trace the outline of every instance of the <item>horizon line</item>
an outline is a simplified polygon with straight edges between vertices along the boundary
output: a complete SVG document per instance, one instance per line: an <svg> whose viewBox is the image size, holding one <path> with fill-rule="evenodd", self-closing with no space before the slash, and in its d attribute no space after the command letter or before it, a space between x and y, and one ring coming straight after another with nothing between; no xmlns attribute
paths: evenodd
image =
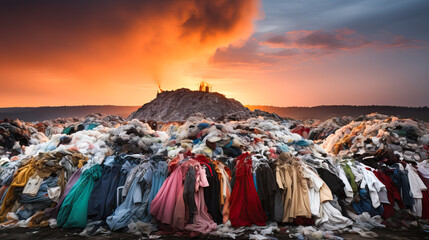
<svg viewBox="0 0 429 240"><path fill-rule="evenodd" d="M256 105L248 104L244 105L243 103L243 106L248 107L248 106L255 107L264 107L285 108L306 108L327 107L389 107L410 108L429 108L429 106L420 106L388 105L353 105L351 104L347 105L341 104L343 105L325 105L303 106L285 106L263 105ZM69 105L47 106L32 106L10 107L0 107L0 109L22 108L48 108L69 107L140 107L144 105L118 105L106 104L104 105Z"/></svg>

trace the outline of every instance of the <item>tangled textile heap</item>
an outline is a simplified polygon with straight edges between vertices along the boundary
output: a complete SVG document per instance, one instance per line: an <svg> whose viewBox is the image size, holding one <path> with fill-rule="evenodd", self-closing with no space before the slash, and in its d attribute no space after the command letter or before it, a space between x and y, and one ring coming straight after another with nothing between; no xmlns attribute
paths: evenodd
<svg viewBox="0 0 429 240"><path fill-rule="evenodd" d="M318 120L307 120L303 122L296 122L294 128L290 132L297 133L306 138L313 140L322 140L333 134L336 130L353 121L353 118L344 116L345 117L335 117L324 121Z"/></svg>
<svg viewBox="0 0 429 240"><path fill-rule="evenodd" d="M400 119L396 117L390 117L383 115L376 114L372 115L368 115L366 119L353 121L345 126L339 129L333 134L326 138L321 146L328 152L341 157L353 156L360 159L365 160L377 156L381 159L383 154L393 154L398 157L398 160L417 162L428 159L429 132L424 123L415 121L410 119Z"/></svg>
<svg viewBox="0 0 429 240"><path fill-rule="evenodd" d="M366 214L383 217L371 221L395 227L396 209L405 215L429 219L429 198L426 187L429 182L428 143L428 131L422 124L411 120L372 115L361 121L353 121L331 134L320 146L289 130L293 124L287 120L280 122L259 117L242 121L216 122L194 117L185 122L144 123L136 119L128 121L119 118L94 115L84 119L55 120L36 124L14 122L16 128L28 129L27 142L20 142L20 151L3 151L0 172L1 217L2 226L53 226L70 227L101 226L115 230L123 228L152 231L157 228L151 224L157 222L159 232L178 231L194 233L208 233L216 230L218 225L235 227L267 224L272 221L302 225L314 225L321 229L328 231L350 228L356 219L370 219L357 217ZM368 226L361 220L358 226Z"/></svg>

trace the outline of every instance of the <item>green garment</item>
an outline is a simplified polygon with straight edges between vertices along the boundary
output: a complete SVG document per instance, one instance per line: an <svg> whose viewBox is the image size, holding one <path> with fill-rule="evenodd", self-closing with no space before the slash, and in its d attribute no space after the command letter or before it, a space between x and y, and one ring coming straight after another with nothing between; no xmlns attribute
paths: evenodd
<svg viewBox="0 0 429 240"><path fill-rule="evenodd" d="M88 200L89 200L93 187L95 180L99 179L102 175L102 167L99 165L94 165L94 166L82 173L82 175L79 179L77 183L73 186L69 193L64 200L60 210L57 218L57 222L58 226L65 228L69 228L78 227L82 228L86 227L87 221Z"/></svg>
<svg viewBox="0 0 429 240"><path fill-rule="evenodd" d="M86 130L92 130L100 124L96 123L90 123L87 128Z"/></svg>
<svg viewBox="0 0 429 240"><path fill-rule="evenodd" d="M358 189L358 187L355 181L355 177L353 173L352 172L351 167L347 164L343 164L341 165L349 181L354 193L357 193Z"/></svg>
<svg viewBox="0 0 429 240"><path fill-rule="evenodd" d="M69 126L71 127L64 128L62 132L62 134L67 134L68 135L72 129L73 128L75 127L73 126Z"/></svg>

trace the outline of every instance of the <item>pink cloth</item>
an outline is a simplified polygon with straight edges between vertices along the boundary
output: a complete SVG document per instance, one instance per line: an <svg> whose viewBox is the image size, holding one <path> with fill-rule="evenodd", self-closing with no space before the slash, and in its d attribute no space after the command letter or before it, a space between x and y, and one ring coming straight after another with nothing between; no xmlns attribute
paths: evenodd
<svg viewBox="0 0 429 240"><path fill-rule="evenodd" d="M174 213L172 227L176 229L183 230L185 225L186 219L185 213L186 213L185 205L183 197L183 194L184 186L182 185L181 189L177 198L175 209L174 208Z"/></svg>
<svg viewBox="0 0 429 240"><path fill-rule="evenodd" d="M186 230L199 232L203 233L207 233L217 228L217 224L215 223L210 215L207 211L207 207L205 203L204 197L204 193L203 189L200 189L199 191L195 193L195 198L197 206L197 212L194 217L194 222L195 223L186 225L185 228Z"/></svg>
<svg viewBox="0 0 429 240"><path fill-rule="evenodd" d="M184 229L197 232L206 233L216 229L217 226L207 211L207 207L205 204L203 187L209 186L206 175L205 169L195 160L189 159L176 168L170 176L166 180L158 193L152 202L150 212L154 217L162 222L162 223L171 225L174 228L180 230ZM194 222L185 226L187 219L186 208L183 197L183 192L184 188L183 181L190 166L196 169L195 197L195 201L197 205L197 212L194 217Z"/></svg>
<svg viewBox="0 0 429 240"><path fill-rule="evenodd" d="M178 168L177 171L181 171L183 176L181 180L180 179L181 184L180 188L179 195L177 195L176 205L175 205L173 217L172 227L181 230L183 230L185 226L186 220L186 210L184 201L183 196L184 184L183 186L184 179L189 168L190 167L194 167L199 166L198 162L194 161L195 160L190 159L181 164ZM196 183L199 181L197 180L196 179ZM198 172L197 170L196 173ZM197 179L198 175L196 178Z"/></svg>
<svg viewBox="0 0 429 240"><path fill-rule="evenodd" d="M174 211L177 197L181 189L182 185L183 174L181 170L176 169L165 181L158 193L151 203L150 212L155 218L163 223L171 225L173 221Z"/></svg>
<svg viewBox="0 0 429 240"><path fill-rule="evenodd" d="M206 203L205 205L204 192L203 187L208 187L209 185L206 174L206 170L198 163L196 174L196 185L195 200L197 207L197 212L194 217L193 223L185 226L185 230L186 229L190 231L194 231L203 233L207 233L217 228L217 224L213 220L209 213L208 214Z"/></svg>
<svg viewBox="0 0 429 240"><path fill-rule="evenodd" d="M214 223L210 216L208 220L207 220L205 216L199 218L198 215L202 215L203 213L199 214L204 210L208 215L203 195L203 202L204 206L202 211L199 210L198 196L198 192L203 192L202 187L207 187L209 186L207 178L205 169L196 161L191 159L179 166L178 170L182 171L182 176L185 176L187 171L191 167L195 168L196 175L195 188L195 201L197 205L197 213L194 217L194 225L198 225L195 219L203 219L202 222L203 224L207 225L206 222L210 220ZM177 198L176 205L174 210L174 214L172 226L173 227L180 230L187 229L185 225L188 219L188 215L186 211L187 210L184 202L183 195L184 185L182 184L179 194ZM183 177L182 182L185 181Z"/></svg>

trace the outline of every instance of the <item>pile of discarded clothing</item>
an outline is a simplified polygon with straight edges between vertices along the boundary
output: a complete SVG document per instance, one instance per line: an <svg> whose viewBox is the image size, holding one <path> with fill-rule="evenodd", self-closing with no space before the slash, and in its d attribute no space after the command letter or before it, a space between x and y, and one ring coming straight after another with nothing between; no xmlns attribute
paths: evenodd
<svg viewBox="0 0 429 240"><path fill-rule="evenodd" d="M309 120L302 122L297 123L291 131L291 132L296 133L302 136L307 139L315 140L323 140L332 134L338 129L350 123L354 119L348 115L343 117L335 117L324 121L315 119Z"/></svg>
<svg viewBox="0 0 429 240"><path fill-rule="evenodd" d="M21 154L23 146L27 146L31 144L38 144L41 142L47 141L48 139L44 134L40 132L31 124L27 124L18 120L13 120L5 119L0 121L0 156L8 155L13 156Z"/></svg>
<svg viewBox="0 0 429 240"><path fill-rule="evenodd" d="M428 158L429 132L424 123L409 119L400 119L396 117L377 114L373 114L362 120L358 119L337 130L335 133L326 138L321 146L328 152L336 156L345 157L353 156L359 160L369 161L374 158L382 160L385 154L391 155L391 159L402 160L409 162L419 162Z"/></svg>
<svg viewBox="0 0 429 240"><path fill-rule="evenodd" d="M122 124L126 121L122 117L111 115L95 114L91 114L84 118L60 118L33 123L27 122L23 122L19 120L12 120L8 119L0 120L0 156L14 156L23 154L23 149L25 146L38 145L44 142L49 141L52 136L59 134L64 134L69 135L84 130L91 130L100 125L111 128Z"/></svg>
<svg viewBox="0 0 429 240"><path fill-rule="evenodd" d="M414 216L425 219L429 219L428 176L428 155L429 133L423 122L377 114L371 114L364 118L358 119L339 129L327 138L321 145L325 150L335 156L344 170L348 179L361 179L361 183L349 189L350 196L356 199L351 203L357 213L368 212L371 216L379 215L388 220L383 222L390 227L401 228L401 220L409 217L404 209L408 209ZM358 196L360 201L355 201Z"/></svg>
<svg viewBox="0 0 429 240"><path fill-rule="evenodd" d="M429 179L427 156L427 149L417 144L425 140L427 131L417 122L395 118L375 119L358 123L353 122L339 129L320 146L289 130L291 123L286 120L280 122L261 118L251 118L244 121L216 122L194 117L185 122L145 123L135 119L128 121L113 117L91 116L86 119L44 122L35 133L28 135L30 144L23 144L19 153L11 154L3 153L0 171L1 226L85 228L84 235L92 235L102 229L116 231L122 229L141 234L156 232L164 234L179 233L194 236L198 234L212 234L217 236L232 237L242 233L238 227L256 228L270 223L270 231L262 231L252 237L279 231L275 222L284 224L314 226L324 231L331 231L348 229L366 235L372 227L398 226L393 217L406 218L411 221L420 218L429 219L429 202L426 185ZM398 142L391 140L390 144L395 144L404 148L414 141L412 150L420 155L417 165L411 165L399 157L388 164L369 164L363 159L353 159L350 153L361 152L349 149L369 137L375 146L376 138L383 143L382 136L397 136ZM367 144L363 144L364 152L368 151ZM38 133L45 137L38 141ZM378 157L391 155L383 155L379 150Z"/></svg>

